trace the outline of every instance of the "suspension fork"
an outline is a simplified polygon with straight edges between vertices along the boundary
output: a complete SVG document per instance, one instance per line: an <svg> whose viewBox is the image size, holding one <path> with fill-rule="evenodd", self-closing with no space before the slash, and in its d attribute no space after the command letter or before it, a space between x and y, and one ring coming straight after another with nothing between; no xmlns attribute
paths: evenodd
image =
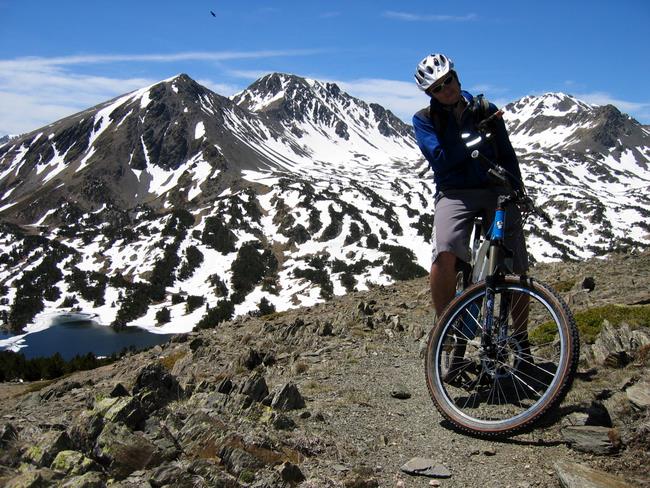
<svg viewBox="0 0 650 488"><path fill-rule="evenodd" d="M492 338L492 331L495 324L494 318L495 296L495 291L499 273L499 267L501 259L501 254L505 233L505 207L509 199L507 196L498 196L497 205L491 231L488 264L488 273L486 277L486 289L484 309L484 323L483 334L481 340L482 347L489 357L495 357L496 353L496 347ZM498 324L507 324L507 316L509 303L505 304L505 309L502 302L499 314ZM498 343L503 343L504 338L507 337L507 332L502 325L498 333Z"/></svg>

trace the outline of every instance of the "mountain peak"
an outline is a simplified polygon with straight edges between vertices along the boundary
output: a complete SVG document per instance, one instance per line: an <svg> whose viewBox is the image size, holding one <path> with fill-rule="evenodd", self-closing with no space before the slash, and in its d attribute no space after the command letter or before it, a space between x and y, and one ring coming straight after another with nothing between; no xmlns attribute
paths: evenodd
<svg viewBox="0 0 650 488"><path fill-rule="evenodd" d="M560 92L551 92L536 96L527 96L506 106L506 112L516 113L520 119L529 119L533 117L564 117L570 114L574 114L585 111L592 111L594 107L570 95Z"/></svg>

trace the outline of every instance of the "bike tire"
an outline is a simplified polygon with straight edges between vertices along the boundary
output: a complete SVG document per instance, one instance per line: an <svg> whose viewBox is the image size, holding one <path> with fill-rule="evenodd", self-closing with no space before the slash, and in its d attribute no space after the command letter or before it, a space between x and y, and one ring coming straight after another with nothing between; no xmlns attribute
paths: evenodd
<svg viewBox="0 0 650 488"><path fill-rule="evenodd" d="M503 307L505 311L501 318L509 322L507 336L503 336L493 360L481 350L480 333L473 338L464 323L473 319L480 325L482 317L471 317L467 313L483 314L476 311L485 298L486 286L482 281L467 288L451 302L429 335L425 356L426 381L431 398L438 411L459 431L481 437L507 437L527 430L561 402L572 385L579 358L579 337L575 321L568 307L557 293L544 284L530 278L506 275L495 287L495 318L499 307ZM457 367L462 379L445 377L453 369L444 369L450 364L449 355L451 343L451 365L457 360L453 352L462 345L462 356ZM528 317L524 335L521 317ZM520 312L527 302L528 314ZM519 307L518 318L514 319L516 307Z"/></svg>

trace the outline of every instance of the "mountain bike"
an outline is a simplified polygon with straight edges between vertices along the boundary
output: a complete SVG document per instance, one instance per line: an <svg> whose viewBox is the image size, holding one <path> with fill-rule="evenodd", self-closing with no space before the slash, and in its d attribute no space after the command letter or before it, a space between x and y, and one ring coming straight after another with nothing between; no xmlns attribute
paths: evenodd
<svg viewBox="0 0 650 488"><path fill-rule="evenodd" d="M482 158L489 168L489 174L507 189L499 198L488 238L480 245L480 237L474 237L472 269L463 271L459 287L467 286L453 299L429 334L425 355L425 370L428 389L436 408L454 427L462 432L483 437L501 437L513 435L529 429L541 418L560 403L571 387L579 359L579 338L575 321L567 305L553 289L527 275L513 275L508 263L512 253L504 243L507 210L516 204L521 209L523 218L535 213L551 225L550 217L536 207L525 191L508 188L507 171L474 150L471 157ZM466 143L470 148L491 135L483 129L478 138ZM475 233L481 224L475 223Z"/></svg>

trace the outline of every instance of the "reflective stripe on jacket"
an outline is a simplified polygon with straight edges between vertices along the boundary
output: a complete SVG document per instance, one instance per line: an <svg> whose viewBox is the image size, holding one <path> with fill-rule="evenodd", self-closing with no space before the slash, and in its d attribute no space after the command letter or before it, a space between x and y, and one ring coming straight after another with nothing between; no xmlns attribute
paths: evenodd
<svg viewBox="0 0 650 488"><path fill-rule="evenodd" d="M471 109L473 98L467 91L461 91L462 95L469 104L463 113L459 124L451 111L446 110L433 98L430 107L419 111L412 117L417 142L421 150L434 174L434 180L438 192L448 189L484 188L493 184L489 179L486 165L479 160L471 158L471 152L461 137L461 133L470 133L470 140L478 136L474 114ZM491 161L497 162L513 175L511 183L516 187L520 187L522 180L518 161L509 139L503 119L499 119L496 124L496 131L493 142L484 141L477 149ZM446 117L446 124L440 124L446 128L439 133L429 115L429 110L435 110L441 118ZM497 111L496 106L490 103L487 116Z"/></svg>

